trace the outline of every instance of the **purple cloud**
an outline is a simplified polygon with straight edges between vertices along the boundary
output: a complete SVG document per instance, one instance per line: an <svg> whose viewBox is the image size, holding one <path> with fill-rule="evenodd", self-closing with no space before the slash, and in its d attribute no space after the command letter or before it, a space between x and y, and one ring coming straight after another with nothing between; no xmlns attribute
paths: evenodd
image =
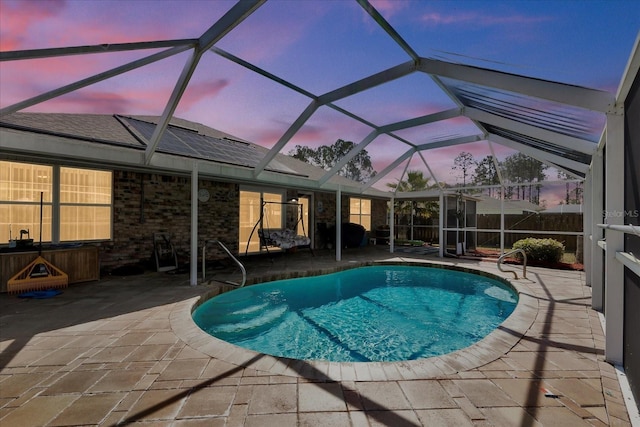
<svg viewBox="0 0 640 427"><path fill-rule="evenodd" d="M547 16L530 16L519 14L497 16L474 11L468 12L463 12L448 14L437 12L429 12L424 14L420 17L420 21L427 26L456 25L470 25L488 27L492 26L519 25L527 25L550 21L554 18Z"/></svg>

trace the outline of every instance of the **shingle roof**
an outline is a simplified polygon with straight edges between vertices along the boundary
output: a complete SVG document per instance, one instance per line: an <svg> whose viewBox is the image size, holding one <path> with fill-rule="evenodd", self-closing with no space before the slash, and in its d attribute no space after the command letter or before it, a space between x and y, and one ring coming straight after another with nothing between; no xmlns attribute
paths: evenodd
<svg viewBox="0 0 640 427"><path fill-rule="evenodd" d="M119 144L137 147L145 146L137 139L112 115L90 114L37 113L23 113L19 112L4 116L0 121L0 127L11 127L31 131L63 136L91 141Z"/></svg>
<svg viewBox="0 0 640 427"><path fill-rule="evenodd" d="M92 114L26 113L19 112L8 115L0 119L0 127L12 128L25 131L54 135L91 142L141 148L145 148L145 139L149 139L159 119L157 116L127 116ZM255 167L262 158L268 153L268 149L198 123L174 117L159 143L158 152L184 157L188 157L245 167ZM279 154L270 163L267 170L317 180L325 174L326 170L298 160L290 156ZM335 184L354 185L352 180L336 175L329 181Z"/></svg>

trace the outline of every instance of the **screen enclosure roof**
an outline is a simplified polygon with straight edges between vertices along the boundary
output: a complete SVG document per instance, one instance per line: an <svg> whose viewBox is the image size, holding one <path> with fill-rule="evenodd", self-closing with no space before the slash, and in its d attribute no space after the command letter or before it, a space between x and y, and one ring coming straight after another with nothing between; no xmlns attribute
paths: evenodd
<svg viewBox="0 0 640 427"><path fill-rule="evenodd" d="M50 60L88 60L105 55L123 54L124 63L1 106L0 122L21 111L35 111L59 98L70 100L72 95L94 86L116 90L120 77L135 73L162 73L159 64L174 65L167 87L151 121L136 119L137 111L113 111L134 132L144 153L132 160L140 166L162 168L170 162L162 156L175 155L206 162L225 163L225 168L199 166L200 173L229 178L238 177L233 165L251 170L242 174L242 180L322 189L333 190L341 183L348 192L380 195L389 194L389 184L403 180L409 170L420 170L440 189L462 185L441 171L442 158L450 157L453 148L499 159L499 153L523 153L574 179L584 179L605 127L607 113L614 111L615 97L611 92L519 74L496 67L472 65L462 57L424 52L404 37L369 1L333 2L363 15L369 32L358 40L362 49L344 51L339 34L326 34L319 28L305 50L290 49L292 57L277 63L269 53L286 41L269 36L268 29L276 27L280 18L286 26L284 4L296 10L295 3L252 0L225 4L214 21L186 38L6 51L0 53L0 60L5 64ZM229 88L229 98L201 96L197 118L206 117L206 126L226 132L234 128L224 121L241 121L247 134L219 138L212 146L203 135L170 124L187 111L186 100L223 70L243 76ZM329 145L337 139L351 140L355 147L331 169L319 174L296 170L295 164L285 165L281 158L299 145ZM377 173L366 182L354 183L336 177L345 164L363 150L372 158ZM309 134L331 122L334 140L311 140ZM313 49L314 43L327 43L336 55L325 58ZM270 121L272 132L257 134L256 127ZM345 61L322 71L316 64L339 60ZM414 105L429 105L421 110L402 107L403 100ZM173 168L193 168L190 162L174 163ZM292 10L292 14L305 24L303 12ZM375 49L389 54L367 57ZM498 173L500 184L508 184L508 178ZM255 37L264 39L250 49L247 44L257 43Z"/></svg>

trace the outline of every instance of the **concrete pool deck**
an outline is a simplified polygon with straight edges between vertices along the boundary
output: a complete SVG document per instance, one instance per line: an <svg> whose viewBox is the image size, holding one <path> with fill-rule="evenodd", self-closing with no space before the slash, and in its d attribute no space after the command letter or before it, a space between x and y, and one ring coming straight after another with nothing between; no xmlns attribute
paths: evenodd
<svg viewBox="0 0 640 427"><path fill-rule="evenodd" d="M422 361L382 364L347 364L288 362L217 343L190 323L189 312L198 297L215 289L216 285L189 286L188 274L149 273L125 277L106 277L97 282L73 285L52 299L33 300L0 294L0 426L50 426L132 424L162 426L348 426L492 425L499 426L631 426L614 367L604 361L604 339L598 313L590 309L590 288L584 286L584 272L528 268L529 279L514 282L526 303L493 335L460 353ZM302 271L319 270L377 260L393 260L441 262L489 272L506 278L510 275L498 272L495 263L432 258L406 253L389 254L380 246L346 251L338 264L331 253L318 251L314 258L307 252L276 256L273 263L263 258L246 261L250 279L261 277L276 278ZM222 272L211 271L207 276L222 277Z"/></svg>

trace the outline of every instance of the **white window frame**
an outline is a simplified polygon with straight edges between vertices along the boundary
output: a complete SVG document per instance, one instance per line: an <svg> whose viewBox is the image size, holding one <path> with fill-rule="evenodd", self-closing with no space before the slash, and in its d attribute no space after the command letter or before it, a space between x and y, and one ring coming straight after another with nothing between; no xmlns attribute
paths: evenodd
<svg viewBox="0 0 640 427"><path fill-rule="evenodd" d="M349 204L349 220L350 222L359 224L364 226L366 231L371 231L372 223L372 214L373 206L372 199L355 197L350 197ZM366 200L369 204L369 214L362 214L362 202ZM351 208L354 201L358 201L358 212L352 212ZM363 224L362 217L368 217L369 226L367 227Z"/></svg>
<svg viewBox="0 0 640 427"><path fill-rule="evenodd" d="M51 190L51 200L43 201L43 207L51 207L51 239L44 242L55 244L61 243L60 232L61 213L60 212L61 203L60 198L60 186L61 188L60 174L61 168L84 169L91 171L109 172L111 176L110 202L108 204L100 203L87 204L85 203L65 203L64 206L100 206L109 208L109 238L99 239L65 240L65 243L81 242L86 243L90 242L109 241L113 240L113 206L114 196L113 171L104 169L53 164L39 163L23 161L2 160L7 162L41 166L51 168L52 173ZM0 205L39 205L41 200L18 201L0 200ZM12 238L19 238L19 230L12 229ZM32 231L31 235L32 237L36 234Z"/></svg>

